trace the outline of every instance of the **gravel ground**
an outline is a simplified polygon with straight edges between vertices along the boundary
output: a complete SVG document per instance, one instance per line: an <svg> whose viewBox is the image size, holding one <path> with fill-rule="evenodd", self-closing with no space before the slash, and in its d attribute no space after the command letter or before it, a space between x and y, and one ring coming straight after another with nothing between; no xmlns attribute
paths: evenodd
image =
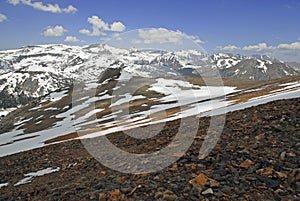
<svg viewBox="0 0 300 201"><path fill-rule="evenodd" d="M86 150L80 140L74 140L0 158L0 185L8 182L7 186L0 187L0 200L300 200L300 99L291 99L272 102L267 104L227 114L226 121L221 137L212 152L203 159L199 159L199 151L209 125L210 118L200 118L199 123L198 133L190 148L179 160L168 167L154 173L142 174L126 174L109 169L93 158ZM172 140L178 129L180 120L167 123L158 135L148 140L140 140L132 138L121 133L109 134L108 139L123 150L135 153L149 153L167 146ZM18 182L28 176L24 175L28 173L46 169L52 167L53 172L45 175L32 177L30 183L14 186ZM85 143L99 143L101 138L90 140ZM185 122L193 122L196 118L190 117ZM189 132L190 127L186 126L183 132ZM115 156L112 161L116 160L119 156Z"/></svg>

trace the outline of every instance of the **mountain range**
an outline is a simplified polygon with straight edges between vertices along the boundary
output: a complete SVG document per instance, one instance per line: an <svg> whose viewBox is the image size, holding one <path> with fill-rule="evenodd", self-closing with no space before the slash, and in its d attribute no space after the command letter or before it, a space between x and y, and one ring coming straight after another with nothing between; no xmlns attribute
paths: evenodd
<svg viewBox="0 0 300 201"><path fill-rule="evenodd" d="M36 98L44 96L54 91L61 90L70 86L75 82L93 80L100 80L99 76L107 69L122 69L122 72L130 73L133 76L145 77L149 78L175 76L197 76L212 77L219 76L225 78L235 78L253 80L267 80L296 75L299 73L291 65L265 55L244 56L240 55L219 53L211 55L195 50L170 51L150 50L126 49L112 47L104 44L97 44L83 47L58 44L49 44L51 45L28 46L13 50L0 51L0 108L7 108L14 107L25 104Z"/></svg>

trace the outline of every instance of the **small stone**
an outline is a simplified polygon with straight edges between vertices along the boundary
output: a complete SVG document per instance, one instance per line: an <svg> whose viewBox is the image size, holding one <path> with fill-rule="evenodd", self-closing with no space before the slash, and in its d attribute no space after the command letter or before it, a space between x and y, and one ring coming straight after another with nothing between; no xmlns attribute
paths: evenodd
<svg viewBox="0 0 300 201"><path fill-rule="evenodd" d="M295 153L291 152L287 153L286 152L286 156L291 157L295 157L297 155Z"/></svg>
<svg viewBox="0 0 300 201"><path fill-rule="evenodd" d="M163 200L172 201L177 199L177 197L172 191L168 190L166 190L163 194Z"/></svg>
<svg viewBox="0 0 300 201"><path fill-rule="evenodd" d="M277 189L275 192L275 193L281 195L282 197L285 193L286 192L281 189Z"/></svg>
<svg viewBox="0 0 300 201"><path fill-rule="evenodd" d="M201 190L203 186L207 184L208 180L208 178L202 173L200 173L197 177L189 181L189 183L195 187L199 190Z"/></svg>
<svg viewBox="0 0 300 201"><path fill-rule="evenodd" d="M300 181L300 168L295 169L291 170L288 176L288 181L289 183L293 183L299 181Z"/></svg>
<svg viewBox="0 0 300 201"><path fill-rule="evenodd" d="M252 165L255 164L254 162L248 159L247 159L239 165L241 167L247 169Z"/></svg>
<svg viewBox="0 0 300 201"><path fill-rule="evenodd" d="M202 192L202 196L203 195L213 194L213 190L210 188Z"/></svg>
<svg viewBox="0 0 300 201"><path fill-rule="evenodd" d="M221 184L217 181L212 179L209 179L210 187L219 187L220 185Z"/></svg>
<svg viewBox="0 0 300 201"><path fill-rule="evenodd" d="M287 178L287 174L282 172L275 172L275 175L279 178L283 180Z"/></svg>
<svg viewBox="0 0 300 201"><path fill-rule="evenodd" d="M280 156L280 160L283 161L285 160L286 152L285 151L281 153Z"/></svg>
<svg viewBox="0 0 300 201"><path fill-rule="evenodd" d="M255 137L256 140L260 140L265 138L265 134L260 134Z"/></svg>
<svg viewBox="0 0 300 201"><path fill-rule="evenodd" d="M101 175L105 176L106 174L107 176L107 172L105 171L101 171L101 173L100 171Z"/></svg>
<svg viewBox="0 0 300 201"><path fill-rule="evenodd" d="M104 193L100 193L99 196L99 201L105 201L106 199L106 194Z"/></svg>
<svg viewBox="0 0 300 201"><path fill-rule="evenodd" d="M92 200L96 199L96 197L95 193L91 193L93 194L90 194L90 199Z"/></svg>
<svg viewBox="0 0 300 201"><path fill-rule="evenodd" d="M213 194L218 198L219 198L223 197L223 193L219 192L217 192Z"/></svg>
<svg viewBox="0 0 300 201"><path fill-rule="evenodd" d="M163 200L169 201L173 201L177 199L177 196L173 194L174 195L164 194L163 196Z"/></svg>
<svg viewBox="0 0 300 201"><path fill-rule="evenodd" d="M118 201L116 200L121 200L125 199L125 198L124 194L121 193L119 189L115 189L117 190L112 191L109 196L109 200L113 200Z"/></svg>
<svg viewBox="0 0 300 201"><path fill-rule="evenodd" d="M159 193L158 191L155 195L155 199L157 200L163 197L163 193L159 191Z"/></svg>
<svg viewBox="0 0 300 201"><path fill-rule="evenodd" d="M273 168L267 167L269 168L261 169L257 170L256 173L261 175L266 176L272 175L272 174L274 170Z"/></svg>

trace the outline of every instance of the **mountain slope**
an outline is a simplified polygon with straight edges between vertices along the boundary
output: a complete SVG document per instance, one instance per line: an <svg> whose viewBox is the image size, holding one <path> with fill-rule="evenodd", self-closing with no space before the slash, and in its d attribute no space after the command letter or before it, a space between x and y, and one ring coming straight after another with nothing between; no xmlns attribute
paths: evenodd
<svg viewBox="0 0 300 201"><path fill-rule="evenodd" d="M296 62L288 62L287 64L297 71L300 72L300 64Z"/></svg>
<svg viewBox="0 0 300 201"><path fill-rule="evenodd" d="M215 54L210 56L199 51L193 50L185 50L174 52L147 50L125 49L116 48L101 44L97 44L83 47L63 45L49 45L29 46L14 50L0 51L0 108L7 108L26 103L34 98L45 96L51 92L70 86L75 81L84 81L98 79L100 74L106 69L111 68L122 68L125 72L129 73L133 76L148 77L159 77L188 75L199 76L216 76L219 74L225 78L234 78L258 80L266 80L288 76L296 75L298 73L286 64L278 60L265 56L258 56L248 57L239 55L227 54Z"/></svg>

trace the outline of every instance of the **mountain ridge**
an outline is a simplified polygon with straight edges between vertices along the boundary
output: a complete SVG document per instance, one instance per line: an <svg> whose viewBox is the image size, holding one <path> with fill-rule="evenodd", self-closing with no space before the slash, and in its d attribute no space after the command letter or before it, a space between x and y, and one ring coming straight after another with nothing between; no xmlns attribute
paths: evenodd
<svg viewBox="0 0 300 201"><path fill-rule="evenodd" d="M109 68L121 68L126 72L134 76L147 77L183 76L185 75L214 77L233 78L259 80L266 80L279 78L299 74L288 65L276 59L263 55L246 56L220 53L211 55L195 50L184 50L172 52L166 51L145 50L116 48L105 44L95 44L83 47L60 44L49 44L47 45L28 46L13 50L0 51L0 107L6 108L15 106L19 104L23 104L34 98L43 96L57 90L70 86L73 81L82 81L98 79L102 72ZM8 97L9 101L4 100Z"/></svg>

